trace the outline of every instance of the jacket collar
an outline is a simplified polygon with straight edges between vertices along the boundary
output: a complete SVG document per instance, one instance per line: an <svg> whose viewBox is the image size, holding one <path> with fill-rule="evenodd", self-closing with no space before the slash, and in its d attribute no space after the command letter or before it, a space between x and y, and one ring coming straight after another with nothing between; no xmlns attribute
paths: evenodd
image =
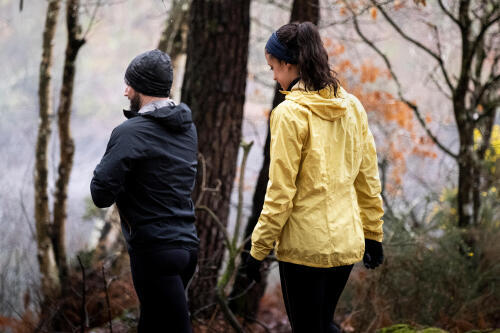
<svg viewBox="0 0 500 333"><path fill-rule="evenodd" d="M164 107L169 106L175 106L175 102L171 99L167 99L163 100L160 100L151 102L143 106L139 111L123 110L124 116L128 119L135 117L142 113L151 112Z"/></svg>

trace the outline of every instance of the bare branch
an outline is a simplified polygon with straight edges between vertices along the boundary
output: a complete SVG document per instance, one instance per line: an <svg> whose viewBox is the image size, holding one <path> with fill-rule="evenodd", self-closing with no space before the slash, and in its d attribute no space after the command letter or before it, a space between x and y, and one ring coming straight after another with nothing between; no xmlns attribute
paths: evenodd
<svg viewBox="0 0 500 333"><path fill-rule="evenodd" d="M449 93L445 91L441 85L441 84L434 76L434 72L435 71L431 72L429 76L430 78L434 83L440 92L447 98L451 100L452 98L452 97Z"/></svg>
<svg viewBox="0 0 500 333"><path fill-rule="evenodd" d="M435 24L431 24L431 26L434 32L437 44L438 54L440 59L442 59L442 48L440 39L439 32L436 25Z"/></svg>
<svg viewBox="0 0 500 333"><path fill-rule="evenodd" d="M444 65L444 62L440 55L431 50L427 47L418 41L409 36L404 32L401 29L387 13L384 9L381 4L380 4L375 0L370 0L380 11L390 25L399 33L401 37L423 50L437 61L441 69L442 73L449 88L453 93L454 87L450 79L447 71Z"/></svg>
<svg viewBox="0 0 500 333"><path fill-rule="evenodd" d="M476 98L475 106L479 105L485 93L491 89L495 89L495 88L500 82L500 74L496 74L498 75L492 77L483 85Z"/></svg>
<svg viewBox="0 0 500 333"><path fill-rule="evenodd" d="M85 32L82 36L82 38L84 41L87 37L87 36L94 24L95 19L97 15L98 10L101 6L101 1L103 0L97 0L97 2L94 7L94 9L91 16L90 21Z"/></svg>
<svg viewBox="0 0 500 333"><path fill-rule="evenodd" d="M36 234L34 229L32 225L32 221L30 220L29 215L25 206L23 197L22 189L20 192L20 200L21 210L24 218L29 228L31 236L32 236L32 240L36 240Z"/></svg>
<svg viewBox="0 0 500 333"><path fill-rule="evenodd" d="M231 243L229 235L226 228L222 223L215 213L208 207L204 205L200 205L195 208L197 210L206 211L212 218L216 223L222 233L228 249L231 248Z"/></svg>
<svg viewBox="0 0 500 333"><path fill-rule="evenodd" d="M265 331L267 333L271 333L271 331L269 327L262 322L253 317L246 316L245 319L257 324L262 327Z"/></svg>
<svg viewBox="0 0 500 333"><path fill-rule="evenodd" d="M223 313L230 324L237 333L245 333L244 329L243 328L230 308L226 297L222 288L218 288L217 297L217 299Z"/></svg>
<svg viewBox="0 0 500 333"><path fill-rule="evenodd" d="M471 47L472 52L470 52L469 56L467 59L467 63L471 62L476 50L478 50L479 46L483 41L484 36L489 28L495 23L500 20L500 15L496 16L496 17L489 21L485 22L482 23L480 31L474 41Z"/></svg>
<svg viewBox="0 0 500 333"><path fill-rule="evenodd" d="M206 191L207 192L216 192L220 191L220 188L222 184L219 178L216 181L216 186L213 188L206 187L206 161L203 155L204 154L199 153L198 156L202 169L202 179L200 189L200 193L196 202L195 206L198 206L201 202Z"/></svg>
<svg viewBox="0 0 500 333"><path fill-rule="evenodd" d="M81 259L79 255L77 255L77 259L79 263L80 267L82 271L82 294L81 315L81 332L83 333L85 332L85 328L89 326L88 315L87 309L86 306L86 276L85 269L82 263Z"/></svg>
<svg viewBox="0 0 500 333"><path fill-rule="evenodd" d="M236 249L239 237L241 221L243 213L243 208L244 196L243 198L244 190L244 179L247 161L250 150L253 145L253 141L248 143L242 140L239 146L243 148L243 156L240 169L239 181L238 192L238 198L237 215L235 225L233 238L232 249Z"/></svg>
<svg viewBox="0 0 500 333"><path fill-rule="evenodd" d="M350 6L348 6L346 0L343 1L353 15L353 21L355 29L358 34L368 46L369 46L382 58L392 77L396 84L399 98L409 107L413 110L419 122L427 134L438 147L444 152L457 160L458 156L452 152L442 144L437 138L430 130L427 126L419 110L417 105L412 102L408 100L403 96L402 89L401 85L397 76L393 69L391 64L387 57L372 41L368 39L360 29L356 14Z"/></svg>
<svg viewBox="0 0 500 333"><path fill-rule="evenodd" d="M386 188L387 170L387 168L388 162L386 158L383 158L381 162L379 164L379 168L381 171L381 181L382 189L381 194L384 205L385 204L388 215L392 217L395 217L394 211L390 203L392 201L388 200L387 200L385 188Z"/></svg>
<svg viewBox="0 0 500 333"><path fill-rule="evenodd" d="M462 28L462 25L460 21L445 7L442 0L438 0L438 3L444 13L454 22L461 28Z"/></svg>
<svg viewBox="0 0 500 333"><path fill-rule="evenodd" d="M276 28L263 22L257 17L252 16L251 19L252 24L255 24L263 28L269 32L270 33L272 33L275 29ZM267 36L266 37L267 39Z"/></svg>
<svg viewBox="0 0 500 333"><path fill-rule="evenodd" d="M348 17L349 18L347 18L343 20L328 22L324 23L319 26L320 29L325 28L336 25L342 25L347 23L352 19ZM359 16L364 14L369 11L372 7L370 6L365 6L363 9L359 10L358 14L357 15ZM385 0L387 1L381 3L381 5L385 5L393 2L393 0Z"/></svg>
<svg viewBox="0 0 500 333"><path fill-rule="evenodd" d="M252 237L251 233L250 235L243 239L243 240L240 245L236 250L238 253L243 252L244 248L246 243L251 240L251 235Z"/></svg>
<svg viewBox="0 0 500 333"><path fill-rule="evenodd" d="M109 325L109 329L110 333L113 333L112 318L110 302L109 294L108 289L108 284L106 280L104 265L100 268L102 268L102 274L104 289L106 297L107 311Z"/></svg>
<svg viewBox="0 0 500 333"><path fill-rule="evenodd" d="M266 0L262 1L259 1L267 5L271 4L272 5L287 12L290 12L291 8L291 6L290 5L286 5L282 3L275 0Z"/></svg>

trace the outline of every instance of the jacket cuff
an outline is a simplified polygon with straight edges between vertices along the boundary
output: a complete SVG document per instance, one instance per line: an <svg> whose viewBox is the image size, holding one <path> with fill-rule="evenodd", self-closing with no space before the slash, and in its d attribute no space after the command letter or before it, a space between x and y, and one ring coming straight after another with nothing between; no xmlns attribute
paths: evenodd
<svg viewBox="0 0 500 333"><path fill-rule="evenodd" d="M261 251L256 250L255 246L253 244L252 247L250 251L250 255L254 258L260 261L264 260L267 256L269 252L270 251L260 250Z"/></svg>
<svg viewBox="0 0 500 333"><path fill-rule="evenodd" d="M380 242L384 241L383 240L383 233L374 232L366 230L364 230L364 235L365 239L369 239L374 240Z"/></svg>

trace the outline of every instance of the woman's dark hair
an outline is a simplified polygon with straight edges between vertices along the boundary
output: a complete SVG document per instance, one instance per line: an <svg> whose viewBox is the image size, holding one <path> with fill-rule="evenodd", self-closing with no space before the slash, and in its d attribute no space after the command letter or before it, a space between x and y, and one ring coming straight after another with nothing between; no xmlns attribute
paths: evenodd
<svg viewBox="0 0 500 333"><path fill-rule="evenodd" d="M329 86L333 87L336 97L339 86L339 82L336 76L336 72L331 69L328 62L328 55L324 47L316 26L310 22L303 22L301 23L293 23L287 24L279 28L276 33L279 41L289 49L297 60L298 69L301 79L304 83L307 90L319 90Z"/></svg>

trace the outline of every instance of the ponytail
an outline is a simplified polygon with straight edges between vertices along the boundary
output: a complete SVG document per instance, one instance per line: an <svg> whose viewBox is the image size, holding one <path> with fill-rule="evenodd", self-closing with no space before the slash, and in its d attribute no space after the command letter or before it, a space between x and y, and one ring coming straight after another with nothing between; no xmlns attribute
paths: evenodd
<svg viewBox="0 0 500 333"><path fill-rule="evenodd" d="M317 29L313 23L309 22L293 23L284 25L276 31L277 36L280 42L288 48L296 61L301 79L304 82L306 90L319 90L328 87L333 88L335 97L337 94L339 86L339 82L336 76L336 72L331 69L328 62L328 55L324 47Z"/></svg>

